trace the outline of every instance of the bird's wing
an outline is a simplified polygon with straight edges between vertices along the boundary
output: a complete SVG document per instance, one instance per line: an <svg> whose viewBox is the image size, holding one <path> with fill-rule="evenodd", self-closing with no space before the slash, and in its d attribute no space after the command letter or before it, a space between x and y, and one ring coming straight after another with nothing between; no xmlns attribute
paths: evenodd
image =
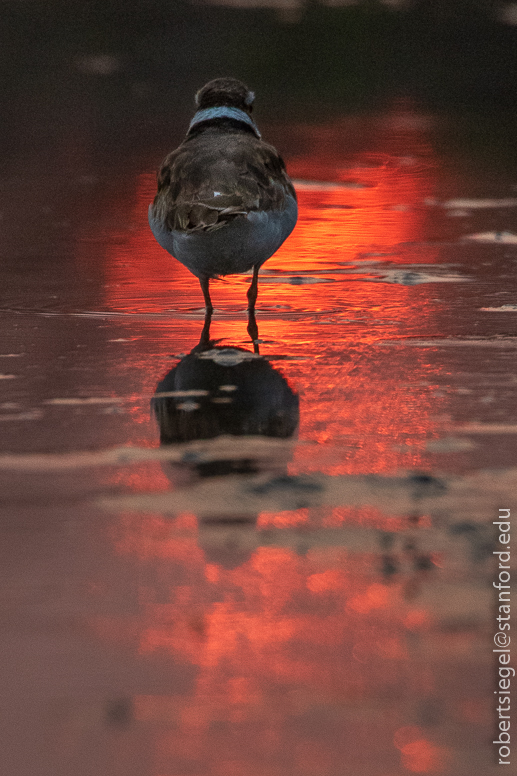
<svg viewBox="0 0 517 776"><path fill-rule="evenodd" d="M168 228L187 232L208 231L220 228L238 216L244 216L253 211L283 210L288 196L296 197L294 189L286 173L283 161L274 148L259 140L250 140L249 136L234 136L199 138L186 142L166 158L158 175L158 191L153 204L154 215Z"/></svg>

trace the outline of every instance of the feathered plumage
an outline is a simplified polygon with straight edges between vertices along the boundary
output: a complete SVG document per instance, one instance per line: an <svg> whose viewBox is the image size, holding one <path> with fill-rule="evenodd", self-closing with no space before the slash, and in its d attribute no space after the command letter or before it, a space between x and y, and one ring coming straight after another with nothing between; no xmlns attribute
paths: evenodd
<svg viewBox="0 0 517 776"><path fill-rule="evenodd" d="M238 216L246 216L249 212L266 211L284 211L288 197L296 198L294 189L287 175L283 161L274 148L246 132L228 127L224 133L224 142L220 143L222 125L206 128L202 133L186 140L181 146L166 157L158 176L158 191L153 204L153 215L170 230L191 231L211 231L222 227Z"/></svg>

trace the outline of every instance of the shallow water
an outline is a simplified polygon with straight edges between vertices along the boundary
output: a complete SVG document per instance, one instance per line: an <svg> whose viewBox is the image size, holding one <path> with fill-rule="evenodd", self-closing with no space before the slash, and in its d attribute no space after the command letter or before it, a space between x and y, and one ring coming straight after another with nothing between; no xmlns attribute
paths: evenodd
<svg viewBox="0 0 517 776"><path fill-rule="evenodd" d="M220 775L399 776L410 772L476 776L495 772L494 712L492 523L499 509L512 507L517 479L517 281L517 175L444 152L436 140L441 119L401 105L389 112L310 125L260 126L266 138L281 147L299 194L300 216L295 232L261 271L257 307L260 359L246 332L247 276L213 282L212 346L199 357L185 357L198 345L203 327L203 298L197 281L154 242L147 224L147 206L154 193L155 169L167 148L150 149L141 157L98 166L72 139L60 162L27 190L28 159L1 181L3 222L0 372L1 478L5 507L1 530L3 726L10 742L5 773L148 776Z"/></svg>

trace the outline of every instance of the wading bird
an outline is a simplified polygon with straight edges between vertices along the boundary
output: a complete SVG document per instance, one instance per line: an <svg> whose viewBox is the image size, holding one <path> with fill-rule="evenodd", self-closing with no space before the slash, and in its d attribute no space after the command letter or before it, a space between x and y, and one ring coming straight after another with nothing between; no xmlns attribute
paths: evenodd
<svg viewBox="0 0 517 776"><path fill-rule="evenodd" d="M297 202L294 188L286 172L284 163L274 147L264 142L252 117L254 94L239 80L232 78L218 78L206 84L196 95L197 110L191 122L184 142L166 157L158 174L158 193L149 208L149 221L152 232L159 244L193 273L199 280L204 297L208 320L213 309L209 291L210 278L253 270L253 278L247 294L249 320L248 331L254 341L258 335L255 322L254 309L257 296L258 272L262 264L275 253L294 228L297 218Z"/></svg>

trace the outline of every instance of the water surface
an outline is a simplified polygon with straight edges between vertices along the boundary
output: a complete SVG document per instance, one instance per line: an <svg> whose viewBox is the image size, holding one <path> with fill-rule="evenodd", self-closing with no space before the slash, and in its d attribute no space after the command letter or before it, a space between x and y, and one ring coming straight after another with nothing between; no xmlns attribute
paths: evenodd
<svg viewBox="0 0 517 776"><path fill-rule="evenodd" d="M459 154L439 141L444 119L400 101L384 112L305 124L262 126L264 136L281 148L298 190L301 217L292 236L261 271L257 309L261 368L246 331L246 275L213 282L214 314L205 358L188 357L203 331L203 300L197 281L155 243L146 223L162 147L99 165L75 129L33 187L25 185L33 160L23 157L1 181L3 218L0 374L1 478L4 488L1 557L3 579L2 678L7 773L100 776L285 776L401 776L410 772L482 776L496 770L493 748L493 531L498 507L510 507L516 483L517 179L514 171ZM162 396L162 439L150 403L160 383ZM247 409L236 411L236 385ZM188 441L173 441L194 427Z"/></svg>

